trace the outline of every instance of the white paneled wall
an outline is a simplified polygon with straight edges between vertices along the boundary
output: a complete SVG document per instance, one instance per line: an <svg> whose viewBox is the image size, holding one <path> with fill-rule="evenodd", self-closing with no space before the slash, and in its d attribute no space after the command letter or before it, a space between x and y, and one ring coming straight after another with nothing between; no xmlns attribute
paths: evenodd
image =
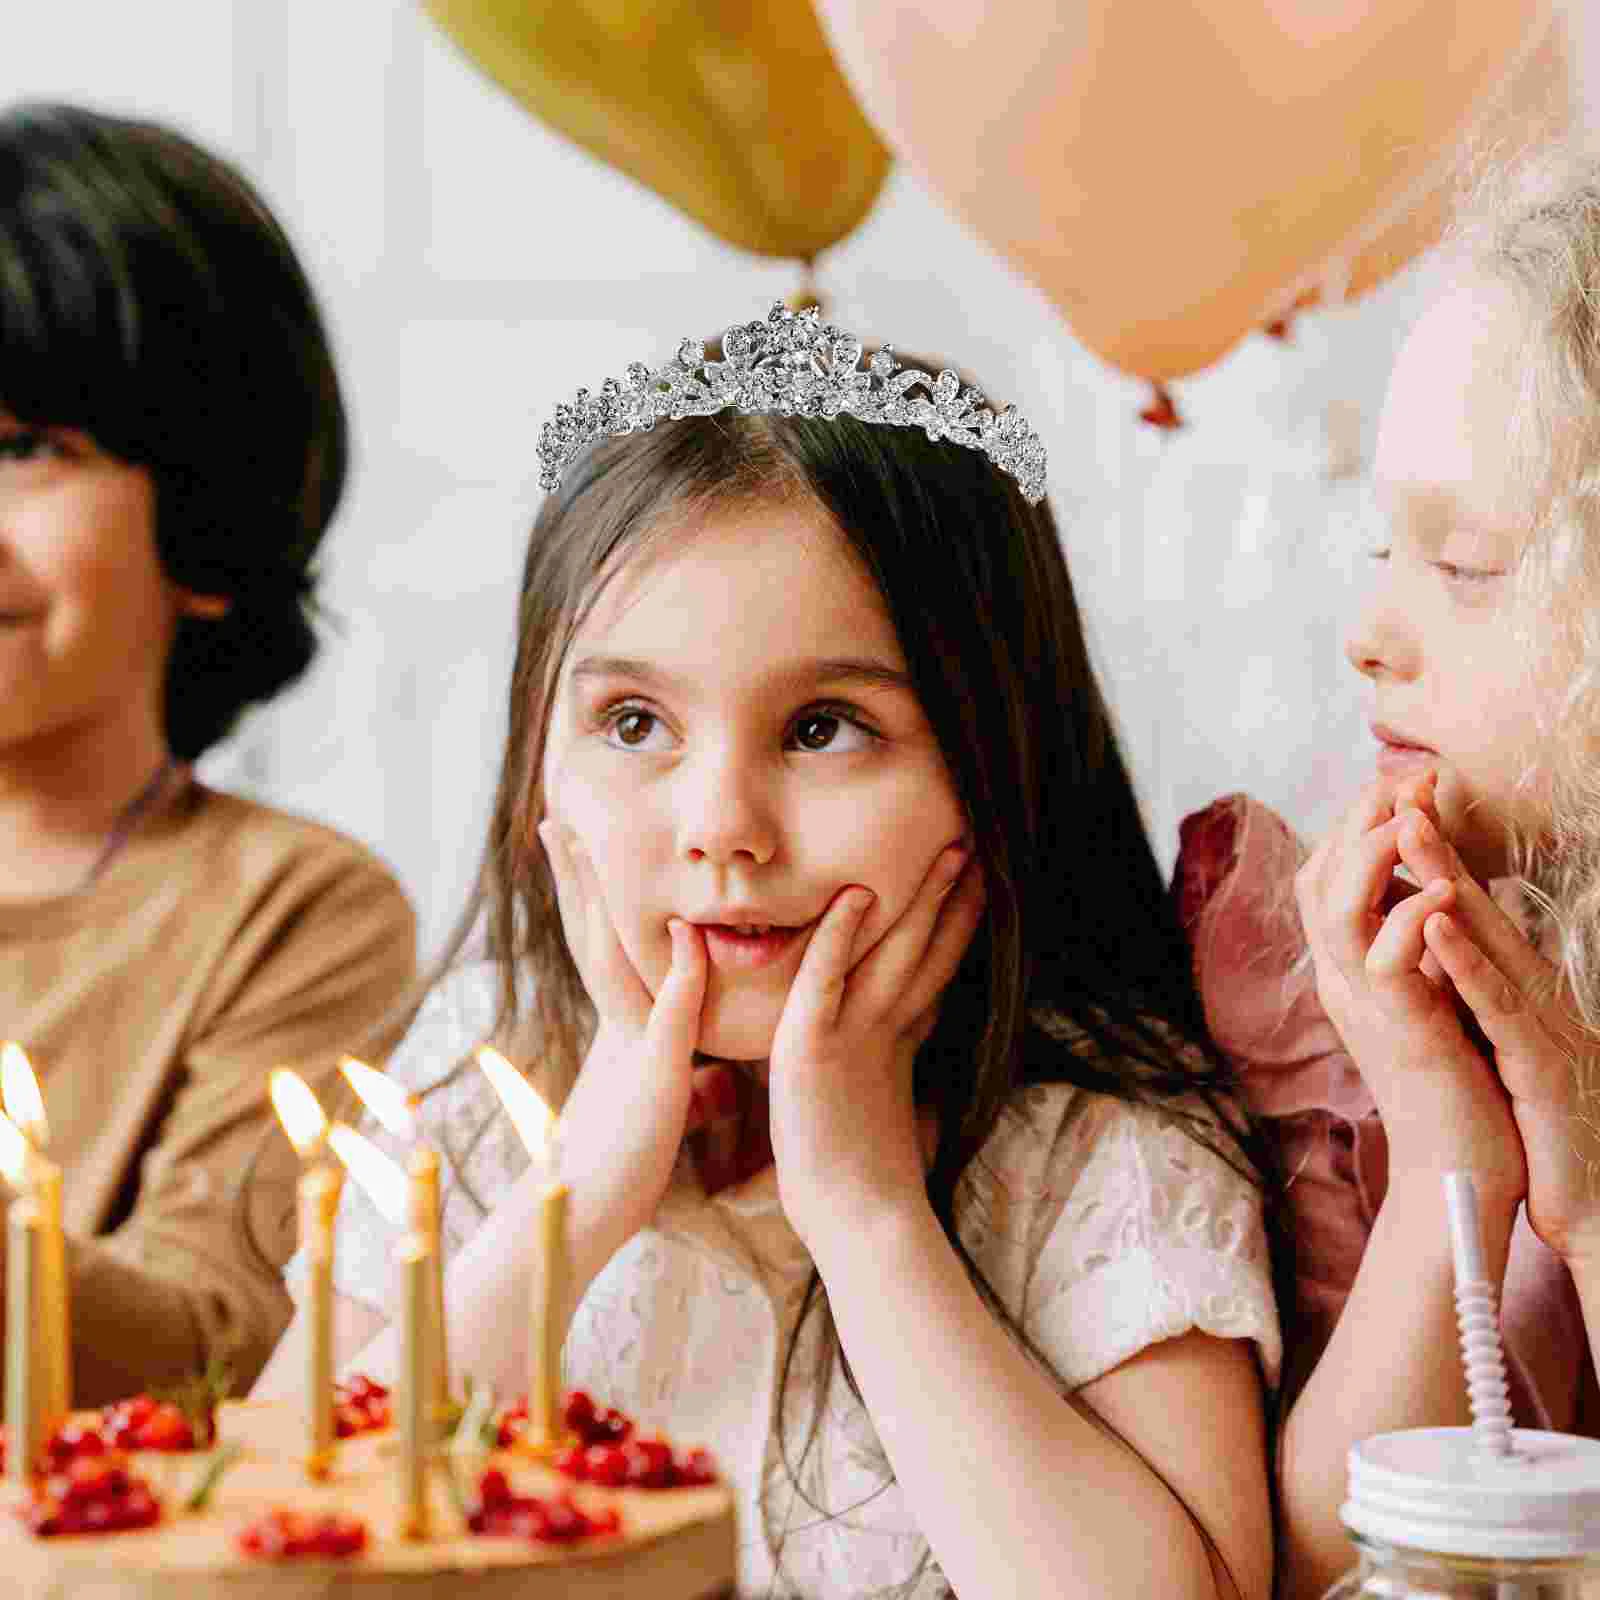
<svg viewBox="0 0 1600 1600"><path fill-rule="evenodd" d="M285 218L321 291L342 359L356 430L358 468L326 552L326 603L340 621L308 682L250 723L207 766L214 777L363 836L390 860L416 899L430 948L450 924L469 883L500 753L518 566L537 491L532 445L540 420L569 391L753 314L798 284L798 269L727 250L652 195L559 141L488 85L412 7L397 0L149 0L137 7L56 0L9 34L0 62L0 99L56 94L173 120L243 163ZM1227 788L1251 789L1310 830L1326 823L1367 767L1359 685L1337 652L1359 570L1362 450L1369 445L1385 368L1418 294L1409 278L1362 305L1307 317L1286 346L1255 337L1215 370L1176 387L1188 428L1162 435L1135 421L1144 391L1080 349L1048 304L952 222L908 176L897 173L868 224L821 263L830 316L864 334L959 362L995 396L1021 405L1050 446L1052 490L1075 576L1163 859L1170 862L1179 816Z"/></svg>

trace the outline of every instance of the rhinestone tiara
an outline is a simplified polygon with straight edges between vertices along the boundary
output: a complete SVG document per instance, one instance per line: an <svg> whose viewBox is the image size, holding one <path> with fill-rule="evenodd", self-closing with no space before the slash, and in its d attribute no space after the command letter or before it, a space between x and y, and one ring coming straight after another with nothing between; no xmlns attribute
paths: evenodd
<svg viewBox="0 0 1600 1600"><path fill-rule="evenodd" d="M815 306L795 313L775 301L765 319L729 327L722 340L723 360L708 362L702 341L683 339L674 357L653 370L640 361L630 364L623 379L606 379L597 395L580 387L571 403L559 405L540 431L537 446L542 489L554 490L569 464L598 439L652 429L658 421L712 415L734 406L741 412L833 418L844 412L868 423L922 427L930 441L945 440L984 452L999 469L1014 477L1029 504L1037 504L1046 492L1045 446L1013 405L995 415L984 395L947 368L935 375L898 363L889 344L878 349L861 371L862 340L822 322Z"/></svg>

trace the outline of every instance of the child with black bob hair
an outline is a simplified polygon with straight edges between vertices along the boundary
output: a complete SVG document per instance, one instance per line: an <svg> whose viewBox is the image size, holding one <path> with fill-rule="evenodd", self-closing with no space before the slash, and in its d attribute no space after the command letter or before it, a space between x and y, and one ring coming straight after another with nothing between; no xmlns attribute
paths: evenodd
<svg viewBox="0 0 1600 1600"><path fill-rule="evenodd" d="M252 1379L290 1314L279 1268L292 1247L295 1162L265 1095L268 1069L285 1064L320 1083L346 1048L381 1054L414 973L414 917L393 877L361 847L325 828L205 787L189 765L228 733L245 707L272 699L312 662L312 560L340 500L347 464L347 421L328 341L309 282L281 226L240 173L171 129L66 105L34 104L0 113L0 1018L41 1077L67 1196L75 1401L100 1402L225 1361L238 1385Z"/></svg>

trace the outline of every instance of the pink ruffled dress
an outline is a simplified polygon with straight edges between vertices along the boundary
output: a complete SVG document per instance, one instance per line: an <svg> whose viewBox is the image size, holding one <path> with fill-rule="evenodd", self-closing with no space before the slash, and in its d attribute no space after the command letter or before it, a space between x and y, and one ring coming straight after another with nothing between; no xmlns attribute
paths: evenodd
<svg viewBox="0 0 1600 1600"><path fill-rule="evenodd" d="M1190 939L1197 982L1213 1038L1241 1075L1245 1097L1275 1139L1288 1183L1287 1199L1296 1245L1296 1305L1299 1350L1286 1352L1286 1371L1304 1381L1342 1312L1387 1186L1387 1139L1371 1093L1318 999L1293 896L1293 875L1303 854L1299 841L1277 813L1243 795L1229 795L1183 820L1173 890ZM1520 1426L1587 1432L1600 1418L1588 1343L1573 1282L1561 1260L1542 1243L1518 1211L1501 1305L1513 1415Z"/></svg>

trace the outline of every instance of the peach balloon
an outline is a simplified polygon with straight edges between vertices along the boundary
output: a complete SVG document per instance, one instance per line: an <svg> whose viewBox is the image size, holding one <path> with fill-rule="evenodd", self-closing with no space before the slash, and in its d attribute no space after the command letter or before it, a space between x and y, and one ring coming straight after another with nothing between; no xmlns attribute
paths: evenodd
<svg viewBox="0 0 1600 1600"><path fill-rule="evenodd" d="M857 226L873 204L888 170L890 155L862 114L829 51L809 0L424 0L425 9L482 68L547 125L657 192L715 235L752 253L809 260Z"/></svg>
<svg viewBox="0 0 1600 1600"><path fill-rule="evenodd" d="M975 231L1048 294L1086 345L1123 370L1154 379L1182 376L1214 362L1247 333L1313 297L1325 283L1356 294L1394 270L1437 236L1462 142L1520 140L1565 121L1570 105L1567 31L1548 0L1212 0L1204 5L1138 0L818 0L818 9L864 107L892 146Z"/></svg>

